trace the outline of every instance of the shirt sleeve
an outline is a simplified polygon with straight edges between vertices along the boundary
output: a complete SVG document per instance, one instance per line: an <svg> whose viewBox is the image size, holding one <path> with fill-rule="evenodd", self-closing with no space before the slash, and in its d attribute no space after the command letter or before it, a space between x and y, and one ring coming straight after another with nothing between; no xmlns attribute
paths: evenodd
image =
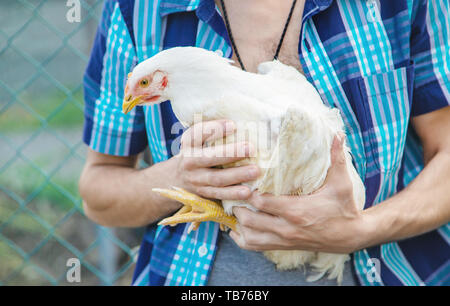
<svg viewBox="0 0 450 306"><path fill-rule="evenodd" d="M83 140L89 147L98 152L111 155L122 156L134 155L143 151L147 145L144 114L141 107L136 107L126 115L122 113L122 103L127 76L137 62L136 53L129 33L116 0L106 0L104 7L101 20L99 24L89 62L84 77L85 118Z"/></svg>
<svg viewBox="0 0 450 306"><path fill-rule="evenodd" d="M450 104L450 8L449 1L433 0L415 0L412 10L411 55L415 65L415 75L413 93L412 115L415 116L434 111Z"/></svg>

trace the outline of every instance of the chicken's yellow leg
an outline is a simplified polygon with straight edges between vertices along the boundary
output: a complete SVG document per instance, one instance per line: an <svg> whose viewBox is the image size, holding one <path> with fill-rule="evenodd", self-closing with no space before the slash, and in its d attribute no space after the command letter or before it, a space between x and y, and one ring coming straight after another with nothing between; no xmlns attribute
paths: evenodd
<svg viewBox="0 0 450 306"><path fill-rule="evenodd" d="M166 218L157 223L160 225L174 225L180 223L192 222L191 226L189 227L188 232L192 230L196 230L201 222L208 221L212 221L220 223L222 231L224 229L224 225L234 230L236 230L237 221L235 217L226 214L222 206L214 201L202 198L196 195L177 187L173 187L174 190L155 188L151 190L158 193L162 196L178 201L185 205L175 214L171 217Z"/></svg>
<svg viewBox="0 0 450 306"><path fill-rule="evenodd" d="M186 205L184 206L176 212L173 216L175 216L187 213L192 211L192 207ZM174 226L177 224L170 224L170 226Z"/></svg>

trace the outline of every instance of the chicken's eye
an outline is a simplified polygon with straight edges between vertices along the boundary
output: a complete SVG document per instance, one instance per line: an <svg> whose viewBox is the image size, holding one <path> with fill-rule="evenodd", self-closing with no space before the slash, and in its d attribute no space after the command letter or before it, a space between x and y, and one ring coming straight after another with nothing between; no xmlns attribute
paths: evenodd
<svg viewBox="0 0 450 306"><path fill-rule="evenodd" d="M140 82L140 86L143 87L147 87L149 84L148 79L142 79Z"/></svg>

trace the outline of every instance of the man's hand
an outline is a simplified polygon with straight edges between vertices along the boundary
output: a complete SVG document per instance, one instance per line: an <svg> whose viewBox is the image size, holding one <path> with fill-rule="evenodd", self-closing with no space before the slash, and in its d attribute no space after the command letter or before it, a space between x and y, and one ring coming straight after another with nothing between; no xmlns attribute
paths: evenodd
<svg viewBox="0 0 450 306"><path fill-rule="evenodd" d="M256 212L240 207L234 207L233 211L239 222L238 232L230 232L231 237L242 249L257 250L277 250L288 249L318 251L334 253L350 253L359 248L360 243L361 213L358 209L353 198L353 187L347 170L343 148L343 137L340 141L336 136L331 149L331 164L324 185L313 194L301 196L275 196L254 192L247 201L260 211Z"/></svg>
<svg viewBox="0 0 450 306"><path fill-rule="evenodd" d="M235 128L233 122L222 120L197 123L186 130L182 136L180 153L174 157L177 161L177 181L173 182L173 186L180 187L203 197L224 200L246 200L251 194L249 187L238 184L256 179L259 175L259 168L255 165L249 165L224 169L212 168L211 167L223 165L238 161L246 158L252 155L253 148L247 143L232 143L220 145L216 145L212 147L204 147L205 142L221 139L225 136L233 133Z"/></svg>
<svg viewBox="0 0 450 306"><path fill-rule="evenodd" d="M255 179L259 174L258 167L251 165L225 169L214 169L210 167L243 159L251 154L251 149L246 143L239 143L207 148L201 147L206 141L221 138L235 130L232 124L228 130L225 128L226 121L211 121L200 124L194 125L183 134L181 153L174 157L144 169L136 169L137 156L121 157L102 154L89 149L87 160L80 179L79 187L83 202L84 210L87 216L94 221L105 226L124 226L129 227L144 226L157 221L182 207L179 202L165 198L152 191L152 188L169 188L173 186L181 187L204 197L223 199L247 199L251 193L247 186L228 186ZM225 156L223 152L231 154Z"/></svg>

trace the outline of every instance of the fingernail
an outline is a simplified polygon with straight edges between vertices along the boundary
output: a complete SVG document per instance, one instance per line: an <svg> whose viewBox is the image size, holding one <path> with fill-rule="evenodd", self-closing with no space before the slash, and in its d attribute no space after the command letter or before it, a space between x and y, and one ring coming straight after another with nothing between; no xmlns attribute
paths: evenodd
<svg viewBox="0 0 450 306"><path fill-rule="evenodd" d="M241 234L239 233L242 233L241 227L238 223L236 226L236 231L232 231L235 239L239 237L237 236Z"/></svg>
<svg viewBox="0 0 450 306"><path fill-rule="evenodd" d="M341 144L344 144L346 136L345 133L339 132L338 131L339 140Z"/></svg>
<svg viewBox="0 0 450 306"><path fill-rule="evenodd" d="M339 133L334 137L332 146L336 149L338 149L342 147L343 141L344 139L340 133Z"/></svg>
<svg viewBox="0 0 450 306"><path fill-rule="evenodd" d="M335 149L338 147L340 142L339 137L337 134L333 139L332 144L332 148Z"/></svg>
<svg viewBox="0 0 450 306"><path fill-rule="evenodd" d="M249 169L248 172L249 179L253 179L257 177L258 176L258 172L259 172L257 168L255 167L253 167Z"/></svg>
<svg viewBox="0 0 450 306"><path fill-rule="evenodd" d="M235 127L235 126L234 122L230 121L226 121L224 125L225 131L226 132L230 132L234 131Z"/></svg>
<svg viewBox="0 0 450 306"><path fill-rule="evenodd" d="M242 189L244 190L241 190L238 192L239 196L243 198L247 198L249 193L247 189Z"/></svg>
<svg viewBox="0 0 450 306"><path fill-rule="evenodd" d="M245 143L244 146L245 146L245 150L246 156L250 157L254 157L254 146L250 143Z"/></svg>

